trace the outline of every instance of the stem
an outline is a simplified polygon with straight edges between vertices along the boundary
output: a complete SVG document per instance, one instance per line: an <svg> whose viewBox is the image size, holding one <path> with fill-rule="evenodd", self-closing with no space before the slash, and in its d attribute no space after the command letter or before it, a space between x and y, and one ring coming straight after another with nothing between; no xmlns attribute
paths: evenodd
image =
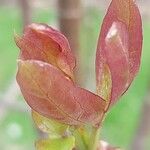
<svg viewBox="0 0 150 150"><path fill-rule="evenodd" d="M99 138L100 128L96 128L96 127L92 129L92 131L89 143L89 149L87 150L97 150L98 142L99 142Z"/></svg>
<svg viewBox="0 0 150 150"><path fill-rule="evenodd" d="M74 135L76 139L76 148L80 150L87 150L86 146L83 140L83 139L78 131L76 131L75 130Z"/></svg>

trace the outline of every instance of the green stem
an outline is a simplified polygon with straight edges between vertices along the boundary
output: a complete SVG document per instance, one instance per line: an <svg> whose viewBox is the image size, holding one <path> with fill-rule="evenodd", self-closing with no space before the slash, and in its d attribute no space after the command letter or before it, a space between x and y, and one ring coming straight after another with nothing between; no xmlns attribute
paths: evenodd
<svg viewBox="0 0 150 150"><path fill-rule="evenodd" d="M100 128L96 128L95 126L95 128L93 127L91 135L89 142L89 145L88 150L97 150L97 148L99 140Z"/></svg>
<svg viewBox="0 0 150 150"><path fill-rule="evenodd" d="M76 139L76 148L79 150L87 150L87 149L82 137L78 131L77 129L74 133L74 135Z"/></svg>

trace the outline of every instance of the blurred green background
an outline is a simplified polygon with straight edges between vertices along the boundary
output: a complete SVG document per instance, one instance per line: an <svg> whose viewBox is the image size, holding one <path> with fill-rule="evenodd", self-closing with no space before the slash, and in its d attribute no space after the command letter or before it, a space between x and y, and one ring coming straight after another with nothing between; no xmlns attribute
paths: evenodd
<svg viewBox="0 0 150 150"><path fill-rule="evenodd" d="M26 104L21 95L15 91L20 91L16 88L15 77L17 66L17 58L19 51L15 44L14 39L14 32L22 33L22 18L21 11L17 6L5 5L0 5L0 150L34 150L34 142L38 137L39 134L35 128L31 118L29 107ZM142 58L142 62L140 72L137 77L128 91L116 105L111 109L106 118L104 122L103 127L101 133L101 138L107 141L113 145L128 149L132 142L136 134L140 120L143 104L148 91L148 87L150 82L150 44L149 40L150 34L150 20L146 17L144 18L143 27L144 41ZM83 85L90 89L94 89L94 84L95 79L94 74L94 64L96 45L97 39L99 34L100 26L104 13L99 8L90 6L90 7L83 8L84 10L82 21L80 37L81 46L80 55L82 67L86 74L82 74L85 78L86 85ZM32 22L41 22L46 23L53 26L57 24L57 13L56 8L47 8L43 7L35 7L32 12ZM150 133L145 142L146 147L145 150L150 150ZM15 107L16 103L19 106Z"/></svg>

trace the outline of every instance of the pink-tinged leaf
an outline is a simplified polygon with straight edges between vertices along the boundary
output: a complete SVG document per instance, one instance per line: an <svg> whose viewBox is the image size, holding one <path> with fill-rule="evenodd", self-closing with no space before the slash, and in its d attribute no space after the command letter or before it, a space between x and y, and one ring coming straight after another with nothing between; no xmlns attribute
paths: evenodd
<svg viewBox="0 0 150 150"><path fill-rule="evenodd" d="M109 71L110 69L110 74L112 81L111 102L114 103L127 89L131 83L138 71L139 70L141 54L142 44L142 28L141 17L138 9L135 3L135 1L131 0L112 0L106 15L103 22L101 31L98 43L96 58L96 71L97 85L100 89L101 92L100 83L101 85L102 79L103 74L104 66L108 65ZM101 95L101 93L98 94ZM107 93L107 88L106 91Z"/></svg>
<svg viewBox="0 0 150 150"><path fill-rule="evenodd" d="M73 125L80 125L85 123L95 125L99 123L105 107L106 102L98 96L88 91L78 87L66 76L58 69L56 67L41 61L29 60L27 61L20 61L17 76L17 80L22 92L25 99L32 109L36 111L42 115L56 120L66 124Z"/></svg>
<svg viewBox="0 0 150 150"><path fill-rule="evenodd" d="M111 146L110 144L105 141L100 141L99 144L99 146L97 150L122 150L120 148Z"/></svg>
<svg viewBox="0 0 150 150"><path fill-rule="evenodd" d="M49 63L56 66L66 74L73 78L73 72L75 65L75 59L70 49L70 47L68 41L61 33L54 29L44 24L32 24L28 26L27 26L22 37L17 36L16 34L15 39L17 45L21 50L20 55L20 59L25 60L29 60L31 59L38 60Z"/></svg>
<svg viewBox="0 0 150 150"><path fill-rule="evenodd" d="M104 55L107 61L106 64L108 64L110 69L111 68L112 68L110 72L111 72L112 86L112 97L110 97L114 100L116 100L120 97L118 97L122 91L128 87L129 71L128 46L127 44L128 36L126 35L127 31L124 25L125 24L123 24L119 22L114 22L107 35L105 41L105 53Z"/></svg>

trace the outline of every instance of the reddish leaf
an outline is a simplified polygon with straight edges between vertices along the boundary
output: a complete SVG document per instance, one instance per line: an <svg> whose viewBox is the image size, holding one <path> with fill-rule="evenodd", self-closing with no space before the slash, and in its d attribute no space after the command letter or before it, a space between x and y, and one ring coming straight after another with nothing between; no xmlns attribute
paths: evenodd
<svg viewBox="0 0 150 150"><path fill-rule="evenodd" d="M35 60L40 60L51 64L56 66L67 74L71 77L73 78L73 70L75 66L75 59L71 52L69 44L67 39L59 32L44 24L31 24L25 28L24 35L21 37L15 36L15 39L17 46L21 49L20 58L24 60L34 59Z"/></svg>
<svg viewBox="0 0 150 150"><path fill-rule="evenodd" d="M112 68L109 72L112 80L112 99L117 99L119 94L123 91L128 81L129 75L129 65L128 54L127 49L128 51L128 47L126 44L127 39L128 41L128 37L126 34L126 29L124 25L118 22L116 22L112 24L112 26L108 32L108 33L105 39L105 44L104 51L102 51L106 53L101 53L102 60L101 58L100 61L103 60L104 65L103 63L102 67L104 68L106 63L109 66L107 67ZM102 88L104 90L100 83L99 87L100 89ZM101 82L103 82L105 81L103 77ZM102 77L101 73L100 76L101 77ZM106 89L105 94L107 90L108 89ZM102 94L100 93L99 93L100 95ZM109 86L109 83L108 84Z"/></svg>
<svg viewBox="0 0 150 150"><path fill-rule="evenodd" d="M97 85L99 88L103 79L102 78L103 70L104 66L108 65L110 72L110 73L112 80L112 93L111 100L113 104L127 89L131 83L133 79L139 70L141 54L142 44L142 26L140 14L138 9L134 1L132 0L112 0L112 2L105 17L103 22L101 31L98 44L96 58L96 67ZM101 95L101 93L98 94Z"/></svg>
<svg viewBox="0 0 150 150"><path fill-rule="evenodd" d="M106 103L104 100L99 97L88 91L78 87L67 77L59 70L56 67L41 61L30 60L26 61L19 61L19 68L17 76L17 80L25 99L32 109L49 118L52 118L67 124L74 125L79 125L84 123L88 123L94 125L100 122L101 114L103 113Z"/></svg>

